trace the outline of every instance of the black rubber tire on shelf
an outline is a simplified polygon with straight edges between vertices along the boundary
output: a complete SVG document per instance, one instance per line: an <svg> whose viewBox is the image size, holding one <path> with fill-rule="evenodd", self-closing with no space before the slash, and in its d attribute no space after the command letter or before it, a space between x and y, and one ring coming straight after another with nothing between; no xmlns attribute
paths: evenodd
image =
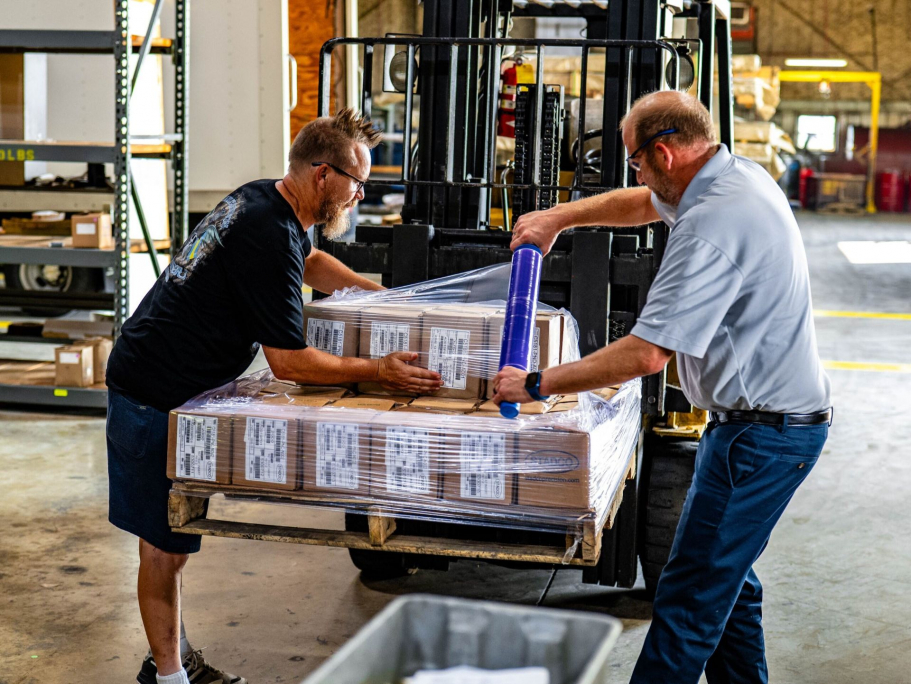
<svg viewBox="0 0 911 684"><path fill-rule="evenodd" d="M662 570L667 562L687 493L694 475L695 457L698 442L691 440L677 440L661 438L653 434L647 437L645 448L649 451L646 477L644 483L646 494L644 504L645 508L639 548L639 555L647 592L653 596Z"/></svg>
<svg viewBox="0 0 911 684"><path fill-rule="evenodd" d="M58 291L65 292L99 292L104 290L104 278L103 271L98 268L76 267L63 267L71 270L72 276L67 285ZM2 266L6 287L10 290L27 291L32 288L23 281L20 275L20 269L22 265L16 264ZM69 313L70 309L56 309L23 307L22 310L25 315L38 317L49 318L57 317Z"/></svg>
<svg viewBox="0 0 911 684"><path fill-rule="evenodd" d="M410 569L407 565L405 554L396 552L378 551L373 551L362 549L348 549L352 563L360 570L364 579L391 579L408 575ZM355 513L345 513L345 531L368 532L367 515Z"/></svg>

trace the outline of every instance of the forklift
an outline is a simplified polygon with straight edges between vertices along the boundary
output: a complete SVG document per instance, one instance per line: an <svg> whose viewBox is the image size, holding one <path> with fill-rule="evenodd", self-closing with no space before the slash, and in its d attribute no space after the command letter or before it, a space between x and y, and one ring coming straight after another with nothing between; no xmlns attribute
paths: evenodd
<svg viewBox="0 0 911 684"><path fill-rule="evenodd" d="M716 118L722 143L733 149L730 8L728 0L611 0L607 2L547 0L423 0L423 35L333 39L321 47L319 71L319 116L330 116L335 55L358 60L360 110L373 117L374 61L384 54L384 85L403 95L401 174L396 178L370 180L368 184L405 189L401 224L389 226L357 225L353 242L330 242L318 236L316 245L358 272L382 274L383 286L397 287L510 261L510 226L524 213L636 183L619 131L619 123L637 97L663 88L693 92ZM694 468L695 451L708 417L682 394L673 361L663 372L642 379L642 424L634 479L628 480L614 525L603 531L599 563L581 570L584 583L632 588L640 561L647 591L653 592L668 556ZM579 324L580 354L587 355L629 333L641 311L662 259L670 229L662 222L634 228L596 227L562 233L543 265L539 300L554 307L568 309ZM506 529L468 524L401 519L400 533L480 541L537 544L551 543L557 532ZM435 555L349 549L353 562L365 576L396 576L416 568L447 569L450 559ZM584 27L578 39L511 37L517 18L554 18ZM573 55L578 66L569 82L548 83L548 54ZM366 515L346 513L346 530L367 531ZM503 66L507 60L524 65L525 79L517 83ZM513 136L515 149L497 143Z"/></svg>

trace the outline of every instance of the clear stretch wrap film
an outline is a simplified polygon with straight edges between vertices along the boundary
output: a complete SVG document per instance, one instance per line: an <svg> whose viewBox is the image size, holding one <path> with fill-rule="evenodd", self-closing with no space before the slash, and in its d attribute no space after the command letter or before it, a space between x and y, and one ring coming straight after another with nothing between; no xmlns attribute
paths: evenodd
<svg viewBox="0 0 911 684"><path fill-rule="evenodd" d="M355 387L305 387L277 382L268 370L247 376L197 397L171 413L168 475L173 479L210 485L215 489L280 493L306 504L358 510L381 508L385 515L551 531L584 520L604 521L628 470L640 429L640 386L638 380L602 392L551 398L548 403L524 404L517 420L502 419L490 398L489 382L498 368L505 301L510 267L509 263L409 287L377 292L345 291L305 308L308 343L341 356L375 357L404 349L418 353L415 363L441 372L448 385L433 396L396 396L369 382ZM542 369L579 359L577 326L568 312L539 304L531 369Z"/></svg>

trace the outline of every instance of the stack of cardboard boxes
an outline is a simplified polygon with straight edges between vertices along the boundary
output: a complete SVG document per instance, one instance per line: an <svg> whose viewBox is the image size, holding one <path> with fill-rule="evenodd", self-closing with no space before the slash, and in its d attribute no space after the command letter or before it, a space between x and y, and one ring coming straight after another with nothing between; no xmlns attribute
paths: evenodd
<svg viewBox="0 0 911 684"><path fill-rule="evenodd" d="M497 373L505 316L502 307L483 305L453 305L385 304L371 307L334 303L305 306L304 323L308 345L335 355L378 359L398 350L417 353L416 365L439 372L443 379L443 386L435 397L463 400L493 398L493 379ZM550 310L537 315L530 371L542 370L559 364L563 358L565 327L563 314ZM377 383L360 383L358 390L365 394L385 394L386 390Z"/></svg>
<svg viewBox="0 0 911 684"><path fill-rule="evenodd" d="M523 405L523 414L543 414L528 420L511 421L499 418L489 381L496 373L504 311L496 307L462 305L353 307L331 304L306 307L305 324L308 344L337 355L377 358L398 350L418 353L417 364L439 371L444 379L444 389L430 397L393 396L374 383L361 383L358 396L343 388L315 388L273 383L252 398L209 405L199 400L172 412L168 476L175 479L250 487L263 491L297 490L311 498L347 504L380 505L389 510L429 511L450 516L549 517L575 518L593 511L605 496L595 485L606 480L592 475L603 469L603 462L629 459L629 447L621 456L596 444L595 428L570 411L578 406L578 396L554 397L551 402ZM540 369L559 364L564 355L564 317L556 313L541 313L537 321L532 366ZM638 434L638 402L632 398L632 412L604 412L618 417L610 429L620 435Z"/></svg>

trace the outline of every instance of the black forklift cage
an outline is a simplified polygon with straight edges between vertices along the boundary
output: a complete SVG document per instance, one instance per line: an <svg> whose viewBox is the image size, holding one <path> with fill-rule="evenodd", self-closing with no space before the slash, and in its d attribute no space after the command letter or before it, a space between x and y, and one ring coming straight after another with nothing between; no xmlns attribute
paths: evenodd
<svg viewBox="0 0 911 684"><path fill-rule="evenodd" d="M482 164L486 172L484 177L454 180L455 107L450 107L446 121L446 161L444 180L419 180L410 178L415 56L416 48L421 46L448 47L450 51L448 87L451 102L455 100L459 47L484 47L487 65L486 92L489 120L495 123L498 109L497 87L500 77L499 68L503 47L534 47L537 85L544 85L544 49L550 47L580 48L582 52L577 141L584 141L586 119L585 110L589 52L593 49L623 49L622 63L623 67L621 101L627 114L631 105L634 56L636 50L666 51L670 57L672 66L670 86L674 90L679 82L679 56L675 45L683 41L671 40L561 39L481 38L441 37L435 38L398 36L382 38L338 38L327 41L321 48L319 66L318 117L330 116L330 78L333 49L343 45L363 46L363 74L360 107L364 116L370 118L372 114L372 72L375 45L406 47L406 86L404 109L402 171L399 180L369 179L368 184L394 186L424 186L450 188L516 189L582 191L597 193L617 187L603 183L606 172L602 165L601 183L596 185L584 182L582 144L577 155L574 182L572 186L541 184L535 175L531 184L496 182L496 133L488 129ZM542 111L545 90L539 86L535 92L535 110ZM542 117L535 116L534 140L541 139ZM536 144L532 168L540 168L541 146ZM600 130L608 129L609 108L605 105ZM605 84L611 77L609 60L605 60ZM625 159L621 178L627 177Z"/></svg>

